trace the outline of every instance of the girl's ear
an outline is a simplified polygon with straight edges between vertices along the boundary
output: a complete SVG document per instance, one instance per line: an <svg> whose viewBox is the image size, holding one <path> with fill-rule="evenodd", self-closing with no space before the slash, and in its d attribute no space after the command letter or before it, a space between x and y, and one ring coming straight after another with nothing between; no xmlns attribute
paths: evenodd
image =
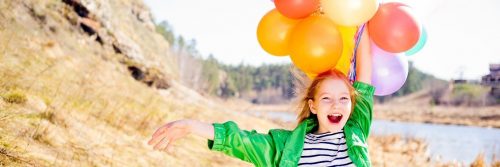
<svg viewBox="0 0 500 167"><path fill-rule="evenodd" d="M311 99L308 100L308 105L310 109L310 110L313 114L317 114L317 113L316 109L314 105L314 101Z"/></svg>

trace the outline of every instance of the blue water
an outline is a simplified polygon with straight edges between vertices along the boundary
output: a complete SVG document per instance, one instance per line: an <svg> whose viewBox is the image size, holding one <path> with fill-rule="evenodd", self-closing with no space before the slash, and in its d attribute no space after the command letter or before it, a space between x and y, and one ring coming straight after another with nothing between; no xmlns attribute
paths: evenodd
<svg viewBox="0 0 500 167"><path fill-rule="evenodd" d="M378 135L389 135L394 134L409 138L417 138L425 140L428 145L428 151L433 158L440 156L441 161L455 161L462 162L466 164L472 163L479 153L484 153L487 163L490 163L494 154L499 160L500 156L500 129L467 126L449 125L430 124L420 123L396 122L381 120L374 120L372 124L371 134ZM284 112L268 112L266 113L255 111L249 113L256 116L261 116L272 119L288 122L295 121L296 115L292 113Z"/></svg>
<svg viewBox="0 0 500 167"><path fill-rule="evenodd" d="M447 125L417 123L399 122L393 122L382 120L375 120L372 124L371 134L381 135L396 134L406 137L419 138L425 140L428 144L428 150L432 157L441 156L442 160L449 161L455 160L469 164L474 161L474 160L479 153L484 153L487 162L491 162L493 155L500 156L500 129L467 126Z"/></svg>

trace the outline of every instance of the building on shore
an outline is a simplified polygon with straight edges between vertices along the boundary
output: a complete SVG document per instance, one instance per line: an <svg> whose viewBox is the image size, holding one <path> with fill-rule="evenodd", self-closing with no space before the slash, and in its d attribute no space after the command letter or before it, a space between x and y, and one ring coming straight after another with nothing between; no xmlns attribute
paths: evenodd
<svg viewBox="0 0 500 167"><path fill-rule="evenodd" d="M499 98L500 100L500 64L490 64L489 69L490 69L490 73L482 77L481 83L482 85L491 86L491 90L490 92L491 96L492 96L498 100Z"/></svg>

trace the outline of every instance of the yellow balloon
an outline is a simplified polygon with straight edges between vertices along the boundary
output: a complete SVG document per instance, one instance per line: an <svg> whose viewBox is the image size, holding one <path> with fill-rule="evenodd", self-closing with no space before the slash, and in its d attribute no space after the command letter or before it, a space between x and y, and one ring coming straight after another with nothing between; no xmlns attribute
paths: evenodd
<svg viewBox="0 0 500 167"><path fill-rule="evenodd" d="M324 13L338 25L347 26L357 26L362 24L366 22L372 18L376 13L378 8L378 4L377 0L321 0L321 5Z"/></svg>
<svg viewBox="0 0 500 167"><path fill-rule="evenodd" d="M279 56L285 56L289 54L288 45L291 32L295 26L300 20L296 20L290 19L282 15L275 9L273 9L263 16L258 25L257 30L257 37L260 44L263 49L267 52L272 55Z"/></svg>
<svg viewBox="0 0 500 167"><path fill-rule="evenodd" d="M312 15L305 19L298 24L296 26L292 33L290 41L290 57L292 61L298 68L307 73L314 73L318 74L328 70L334 68L338 61L342 53L343 46L342 45L342 38L336 25L329 19L323 16L316 16Z"/></svg>
<svg viewBox="0 0 500 167"><path fill-rule="evenodd" d="M309 73L305 73L310 80L314 80L315 78L318 74Z"/></svg>
<svg viewBox="0 0 500 167"><path fill-rule="evenodd" d="M338 26L338 28L341 34L343 42L343 47L342 54L335 68L347 76L350 68L350 63L354 49L355 45L355 41L354 38L356 34L357 30L357 27L350 27Z"/></svg>

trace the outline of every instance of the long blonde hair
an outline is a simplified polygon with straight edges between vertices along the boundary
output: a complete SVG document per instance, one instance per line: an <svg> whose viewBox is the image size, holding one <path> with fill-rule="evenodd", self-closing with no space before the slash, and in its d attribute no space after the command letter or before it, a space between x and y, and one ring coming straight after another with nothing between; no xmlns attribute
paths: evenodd
<svg viewBox="0 0 500 167"><path fill-rule="evenodd" d="M329 78L342 80L346 85L348 87L351 100L352 106L354 106L358 93L351 84L347 77L341 72L335 69L329 70L317 75L312 81L307 76L299 74L297 69L293 70L292 68L292 72L295 77L296 92L299 96L298 106L300 111L297 117L298 124L302 123L306 119L310 117L312 113L309 107L308 103L309 99L314 100L314 96L317 92L318 88L325 79ZM352 111L354 107L350 110Z"/></svg>

